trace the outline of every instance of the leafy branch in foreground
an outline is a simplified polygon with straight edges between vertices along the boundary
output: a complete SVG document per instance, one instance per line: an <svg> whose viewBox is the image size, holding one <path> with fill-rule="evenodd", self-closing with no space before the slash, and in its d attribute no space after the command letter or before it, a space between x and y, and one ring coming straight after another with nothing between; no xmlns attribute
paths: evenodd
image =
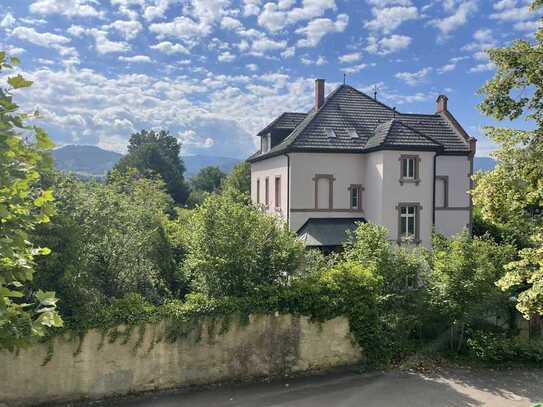
<svg viewBox="0 0 543 407"><path fill-rule="evenodd" d="M25 124L26 120L35 116L19 112L11 94L12 90L30 87L32 82L19 75L8 77L9 88L0 88L0 348L4 347L10 349L27 341L34 336L43 336L47 328L62 326L62 321L56 310L56 300L54 292L34 291L30 284L33 278L34 266L33 260L36 255L49 255L50 249L34 247L29 240L29 234L38 223L47 223L53 212L53 194L51 190L42 188L40 184L41 174L51 168L51 158L44 153L54 146L45 131L38 127ZM14 57L8 58L5 52L0 52L0 71L13 69L20 61Z"/></svg>

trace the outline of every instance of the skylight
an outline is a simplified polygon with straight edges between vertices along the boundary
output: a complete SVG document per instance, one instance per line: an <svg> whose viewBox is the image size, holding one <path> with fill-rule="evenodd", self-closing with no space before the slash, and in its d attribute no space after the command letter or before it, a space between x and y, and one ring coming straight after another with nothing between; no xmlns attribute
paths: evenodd
<svg viewBox="0 0 543 407"><path fill-rule="evenodd" d="M336 135L333 129L329 128L325 128L325 131L328 138L336 138Z"/></svg>
<svg viewBox="0 0 543 407"><path fill-rule="evenodd" d="M359 136L355 129L353 128L347 130L349 137L353 139L355 138L359 138Z"/></svg>

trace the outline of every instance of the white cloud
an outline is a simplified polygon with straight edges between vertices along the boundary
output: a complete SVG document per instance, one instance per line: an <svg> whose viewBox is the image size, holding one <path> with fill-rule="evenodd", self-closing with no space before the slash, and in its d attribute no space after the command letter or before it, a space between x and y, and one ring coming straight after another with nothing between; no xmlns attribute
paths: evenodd
<svg viewBox="0 0 543 407"><path fill-rule="evenodd" d="M454 63L448 63L450 64L446 64L437 69L437 71L440 75L441 74L452 71L456 69L456 64Z"/></svg>
<svg viewBox="0 0 543 407"><path fill-rule="evenodd" d="M171 42L167 41L164 41L150 47L152 49L157 50L164 53L168 55L179 54L188 54L190 53L188 49L182 45L177 43L175 44Z"/></svg>
<svg viewBox="0 0 543 407"><path fill-rule="evenodd" d="M371 30L377 31L381 31L386 34L390 33L398 28L403 22L420 18L419 16L417 8L413 6L393 6L395 7L383 8L372 8L373 19L365 22L365 27Z"/></svg>
<svg viewBox="0 0 543 407"><path fill-rule="evenodd" d="M412 43L412 38L408 36L394 34L390 36L378 39L374 36L368 37L368 46L366 47L366 51L373 54L386 55L397 52L408 47Z"/></svg>
<svg viewBox="0 0 543 407"><path fill-rule="evenodd" d="M7 12L0 22L0 27L5 28L9 28L15 25L16 21L16 20L10 12Z"/></svg>
<svg viewBox="0 0 543 407"><path fill-rule="evenodd" d="M497 12L491 14L489 18L504 21L522 21L527 20L533 17L535 13L530 10L530 3L522 1L521 2L508 0L503 0L505 1L500 1L494 4L494 8Z"/></svg>
<svg viewBox="0 0 543 407"><path fill-rule="evenodd" d="M120 32L126 40L133 40L142 29L142 25L139 21L131 20L117 20L109 25L109 26Z"/></svg>
<svg viewBox="0 0 543 407"><path fill-rule="evenodd" d="M367 0L367 3L375 7L386 7L396 5L404 6L408 6L412 5L412 4L411 0Z"/></svg>
<svg viewBox="0 0 543 407"><path fill-rule="evenodd" d="M221 62L231 62L236 59L236 56L231 53L232 52L226 51L219 54L218 59Z"/></svg>
<svg viewBox="0 0 543 407"><path fill-rule="evenodd" d="M118 58L120 61L132 63L148 63L152 62L151 58L149 56L143 55L137 55L128 57L125 56L121 56Z"/></svg>
<svg viewBox="0 0 543 407"><path fill-rule="evenodd" d="M362 56L360 52L353 52L355 53L351 53L340 56L338 59L340 63L350 63L360 61L360 60Z"/></svg>
<svg viewBox="0 0 543 407"><path fill-rule="evenodd" d="M256 64L252 63L253 64L248 64L247 63L246 68L249 70L253 72L256 72L258 70L258 66Z"/></svg>
<svg viewBox="0 0 543 407"><path fill-rule="evenodd" d="M342 68L341 71L347 74L354 74L359 72L363 69L365 69L368 65L369 64L361 63L363 64L353 65L355 66L346 67Z"/></svg>
<svg viewBox="0 0 543 407"><path fill-rule="evenodd" d="M296 48L294 47L289 47L285 49L286 50L282 52L281 55L284 58L289 58L295 55L296 51Z"/></svg>
<svg viewBox="0 0 543 407"><path fill-rule="evenodd" d="M342 32L346 29L350 18L345 14L339 14L335 22L327 18L319 18L311 21L304 27L300 28L295 31L298 34L303 35L306 37L297 41L297 45L300 47L316 47L324 36L329 33Z"/></svg>
<svg viewBox="0 0 543 407"><path fill-rule="evenodd" d="M495 69L495 64L491 62L487 62L489 63L479 64L478 64L473 67L468 71L474 73L481 72L491 71Z"/></svg>
<svg viewBox="0 0 543 407"><path fill-rule="evenodd" d="M168 9L176 0L154 0L152 5L145 5L144 9L143 16L147 21L151 21L160 18L164 17L165 14Z"/></svg>
<svg viewBox="0 0 543 407"><path fill-rule="evenodd" d="M243 28L243 27L242 23L238 20L229 16L226 16L222 18L221 23L221 28L229 30L235 30Z"/></svg>
<svg viewBox="0 0 543 407"><path fill-rule="evenodd" d="M78 37L82 35L88 35L93 37L95 41L95 47L96 51L100 54L115 53L121 53L129 51L130 47L128 43L120 41L112 41L107 38L108 32L104 30L95 28L85 28L81 26L73 25L68 28L68 33L74 36Z"/></svg>
<svg viewBox="0 0 543 407"><path fill-rule="evenodd" d="M306 57L301 57L300 60L304 65L313 65L320 66L326 64L327 62L326 58L322 56L320 56L315 60L312 59L305 56Z"/></svg>
<svg viewBox="0 0 543 407"><path fill-rule="evenodd" d="M325 11L331 9L336 10L336 5L335 0L303 0L301 7L288 9L294 5L294 2L289 0L280 0L279 3L275 3L269 2L265 4L263 9L258 17L258 23L270 31L275 32L281 30L287 26L298 22L312 19L323 15Z"/></svg>
<svg viewBox="0 0 543 407"><path fill-rule="evenodd" d="M430 21L430 24L435 27L441 32L439 39L444 39L449 36L450 33L467 23L469 17L476 12L478 8L476 0L466 0L455 6L453 14L440 19L434 19Z"/></svg>
<svg viewBox="0 0 543 407"><path fill-rule="evenodd" d="M427 77L433 70L431 67L425 67L418 71L414 72L400 72L395 74L395 78L400 80L411 86L415 86L425 81Z"/></svg>
<svg viewBox="0 0 543 407"><path fill-rule="evenodd" d="M243 0L243 15L246 17L250 16L257 15L261 12L260 11L261 0Z"/></svg>
<svg viewBox="0 0 543 407"><path fill-rule="evenodd" d="M98 4L96 0L36 0L30 6L30 10L32 13L44 15L59 14L71 17L102 17L103 13L100 12L93 6Z"/></svg>
<svg viewBox="0 0 543 407"><path fill-rule="evenodd" d="M473 35L474 41L463 46L461 50L472 52L472 57L477 60L482 61L488 61L488 56L486 50L497 47L498 43L495 38L494 32L490 29L478 29Z"/></svg>
<svg viewBox="0 0 543 407"><path fill-rule="evenodd" d="M521 21L523 22L518 22L514 24L514 29L518 31L534 32L538 30L541 25L542 24L538 21Z"/></svg>
<svg viewBox="0 0 543 407"><path fill-rule="evenodd" d="M253 52L258 54L265 53L269 51L285 49L287 45L287 40L278 41L265 37L261 37L263 38L256 39L252 44L251 48Z"/></svg>
<svg viewBox="0 0 543 407"><path fill-rule="evenodd" d="M64 36L52 33L46 32L42 33L38 32L33 28L18 26L10 33L17 38L33 43L33 44L45 47L51 47L70 43L70 39Z"/></svg>

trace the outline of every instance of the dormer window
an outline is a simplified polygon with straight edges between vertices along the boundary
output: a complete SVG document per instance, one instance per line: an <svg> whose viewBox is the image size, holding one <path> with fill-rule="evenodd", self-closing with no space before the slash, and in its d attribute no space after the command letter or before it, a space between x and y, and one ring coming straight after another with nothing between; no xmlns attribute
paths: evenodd
<svg viewBox="0 0 543 407"><path fill-rule="evenodd" d="M271 146L271 137L268 133L267 135L261 137L261 151L262 153L266 153L270 150Z"/></svg>
<svg viewBox="0 0 543 407"><path fill-rule="evenodd" d="M336 138L336 134L334 130L330 128L325 128L325 131L328 138Z"/></svg>
<svg viewBox="0 0 543 407"><path fill-rule="evenodd" d="M359 136L356 130L352 128L347 130L348 134L351 139L355 139L359 138Z"/></svg>

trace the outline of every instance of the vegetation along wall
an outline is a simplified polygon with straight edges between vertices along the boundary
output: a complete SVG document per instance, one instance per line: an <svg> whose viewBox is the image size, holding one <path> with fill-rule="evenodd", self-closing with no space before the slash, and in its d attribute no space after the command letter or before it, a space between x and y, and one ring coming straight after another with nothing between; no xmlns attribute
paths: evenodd
<svg viewBox="0 0 543 407"><path fill-rule="evenodd" d="M208 320L185 336L173 342L166 340L167 328L164 324L153 325L132 329L130 335L122 335L124 327L120 327L117 337L93 329L82 337L56 337L51 344L43 343L21 349L18 353L0 352L0 402L12 406L27 405L43 402L73 400L84 398L101 398L130 393L212 383L222 381L241 380L313 370L319 370L358 362L363 355L351 336L348 319L337 318L321 323L311 321L305 317L286 315L251 315L248 322L234 318L226 323L222 320Z"/></svg>

